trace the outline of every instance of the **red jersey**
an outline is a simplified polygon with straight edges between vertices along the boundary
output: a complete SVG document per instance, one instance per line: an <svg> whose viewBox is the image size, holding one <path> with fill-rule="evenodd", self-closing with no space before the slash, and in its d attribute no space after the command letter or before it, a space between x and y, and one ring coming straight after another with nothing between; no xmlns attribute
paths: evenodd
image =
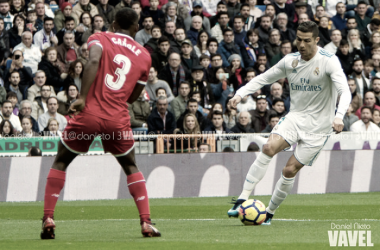
<svg viewBox="0 0 380 250"><path fill-rule="evenodd" d="M141 84L145 85L148 79L149 72L151 65L151 57L144 47L138 43L131 37L127 35L119 33L104 32L94 34L88 38L88 46L89 50L93 46L100 46L102 49L102 56L100 60L98 71L95 79L89 91L83 112L108 120L114 120L126 124L130 124L130 117L128 111L127 101L134 89L136 84Z"/></svg>

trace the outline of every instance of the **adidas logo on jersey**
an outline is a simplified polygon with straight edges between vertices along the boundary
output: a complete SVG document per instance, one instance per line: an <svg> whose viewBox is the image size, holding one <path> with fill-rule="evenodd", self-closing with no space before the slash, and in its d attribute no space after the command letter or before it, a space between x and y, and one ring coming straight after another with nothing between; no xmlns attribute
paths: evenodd
<svg viewBox="0 0 380 250"><path fill-rule="evenodd" d="M293 69L292 73L297 73L296 69Z"/></svg>

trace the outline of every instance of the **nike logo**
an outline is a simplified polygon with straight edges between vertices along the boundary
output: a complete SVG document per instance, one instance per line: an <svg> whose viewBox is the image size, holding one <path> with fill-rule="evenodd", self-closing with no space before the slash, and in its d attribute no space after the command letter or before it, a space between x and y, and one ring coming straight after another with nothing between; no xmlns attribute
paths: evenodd
<svg viewBox="0 0 380 250"><path fill-rule="evenodd" d="M59 194L53 194L50 196L53 196L58 198L59 196Z"/></svg>
<svg viewBox="0 0 380 250"><path fill-rule="evenodd" d="M136 200L136 202L139 201L141 201L145 199L145 196L140 196L142 197L138 197Z"/></svg>

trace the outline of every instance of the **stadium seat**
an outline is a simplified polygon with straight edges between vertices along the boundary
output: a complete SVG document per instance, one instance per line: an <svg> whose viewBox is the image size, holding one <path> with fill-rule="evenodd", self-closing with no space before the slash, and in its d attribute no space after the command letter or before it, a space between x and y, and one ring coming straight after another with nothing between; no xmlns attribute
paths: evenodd
<svg viewBox="0 0 380 250"><path fill-rule="evenodd" d="M266 6L267 5L256 5L256 7L263 11L264 12L265 12Z"/></svg>

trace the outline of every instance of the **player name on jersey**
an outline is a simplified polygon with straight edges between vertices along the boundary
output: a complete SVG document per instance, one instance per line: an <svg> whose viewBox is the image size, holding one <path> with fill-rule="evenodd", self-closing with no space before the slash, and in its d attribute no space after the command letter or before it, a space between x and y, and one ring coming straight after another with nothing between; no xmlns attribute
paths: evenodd
<svg viewBox="0 0 380 250"><path fill-rule="evenodd" d="M117 38L113 37L112 39L111 37L112 42L117 45L125 47L129 49L137 56L142 53L140 49L136 49L136 46L127 43L127 39L125 38Z"/></svg>

